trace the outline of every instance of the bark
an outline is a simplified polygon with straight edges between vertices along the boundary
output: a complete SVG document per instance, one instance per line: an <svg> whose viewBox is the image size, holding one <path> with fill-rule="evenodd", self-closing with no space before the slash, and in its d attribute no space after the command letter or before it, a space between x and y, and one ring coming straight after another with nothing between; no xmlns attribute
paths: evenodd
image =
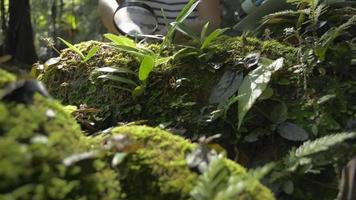
<svg viewBox="0 0 356 200"><path fill-rule="evenodd" d="M37 61L37 57L34 45L33 32L31 21L30 7L29 0L9 0L9 22L7 35L6 42L6 49L8 54L12 55L15 60L24 63L28 64L32 64Z"/></svg>
<svg viewBox="0 0 356 200"><path fill-rule="evenodd" d="M6 32L7 29L6 16L5 1L4 0L0 0L0 7L1 17L0 15L1 21L1 27L4 33L5 32Z"/></svg>

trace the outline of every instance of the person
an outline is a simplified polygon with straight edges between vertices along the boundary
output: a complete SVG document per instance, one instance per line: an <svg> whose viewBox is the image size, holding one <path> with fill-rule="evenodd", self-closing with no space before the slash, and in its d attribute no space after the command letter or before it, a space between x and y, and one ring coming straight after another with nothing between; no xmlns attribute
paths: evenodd
<svg viewBox="0 0 356 200"><path fill-rule="evenodd" d="M186 18L185 24L198 34L207 22L209 22L209 30L211 31L217 28L219 28L221 20L220 17L219 0L200 0L200 2L196 9ZM153 11L157 18L158 24L158 28L155 34L165 34L167 30L166 23L173 22L182 9L188 2L190 0L168 0L170 1L162 0L123 0L126 2L139 2L144 3L151 7ZM115 0L98 0L98 4L100 16L105 27L112 33L119 34L119 32L115 26L113 18L115 11L119 8L119 3Z"/></svg>

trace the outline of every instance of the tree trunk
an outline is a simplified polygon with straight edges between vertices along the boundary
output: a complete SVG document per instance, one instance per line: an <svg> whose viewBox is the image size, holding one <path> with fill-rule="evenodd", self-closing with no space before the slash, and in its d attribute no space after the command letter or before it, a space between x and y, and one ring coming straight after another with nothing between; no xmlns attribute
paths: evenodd
<svg viewBox="0 0 356 200"><path fill-rule="evenodd" d="M6 16L5 1L4 0L0 0L0 6L1 18L0 16L1 20L1 27L4 33L5 32L6 32L7 29Z"/></svg>
<svg viewBox="0 0 356 200"><path fill-rule="evenodd" d="M32 64L37 61L37 57L34 45L33 33L31 21L30 8L29 0L9 0L9 23L6 41L6 49L8 54L12 55L15 60L24 63L28 64Z"/></svg>

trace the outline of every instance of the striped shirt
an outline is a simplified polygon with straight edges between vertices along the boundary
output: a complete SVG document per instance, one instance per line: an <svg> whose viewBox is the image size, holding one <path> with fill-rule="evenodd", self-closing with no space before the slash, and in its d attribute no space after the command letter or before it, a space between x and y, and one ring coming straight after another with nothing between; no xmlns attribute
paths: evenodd
<svg viewBox="0 0 356 200"><path fill-rule="evenodd" d="M188 2L190 0L126 0L126 2L138 2L146 4L151 7L154 13L157 18L158 24L158 28L156 32L158 34L165 34L165 33L167 29L166 24L168 24L175 21L176 18L183 8ZM186 22L192 21L198 18L199 14L197 8L195 8L193 12L187 17ZM165 16L167 19L167 21L165 21ZM163 9L163 14L162 12Z"/></svg>

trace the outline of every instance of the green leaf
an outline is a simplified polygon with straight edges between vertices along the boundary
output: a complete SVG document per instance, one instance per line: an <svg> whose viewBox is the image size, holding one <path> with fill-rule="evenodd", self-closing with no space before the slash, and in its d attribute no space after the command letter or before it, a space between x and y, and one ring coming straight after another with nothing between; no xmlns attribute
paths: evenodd
<svg viewBox="0 0 356 200"><path fill-rule="evenodd" d="M329 94L327 95L326 95L322 97L319 99L318 98L317 104L323 104L337 97L336 96L335 94Z"/></svg>
<svg viewBox="0 0 356 200"><path fill-rule="evenodd" d="M201 49L203 49L207 48L210 44L212 42L222 34L229 29L227 28L223 29L217 29L207 36L204 41L201 47Z"/></svg>
<svg viewBox="0 0 356 200"><path fill-rule="evenodd" d="M351 132L353 133L341 133L330 135L325 136L317 139L313 141L308 141L304 143L297 150L296 148L295 154L297 157L301 157L310 156L314 154L317 154L321 152L326 151L332 147L336 145L340 144L346 140L356 137L356 132Z"/></svg>
<svg viewBox="0 0 356 200"><path fill-rule="evenodd" d="M113 47L118 49L134 55L135 56L140 57L138 58L143 58L145 54L139 51L139 49L128 46L121 45L117 45Z"/></svg>
<svg viewBox="0 0 356 200"><path fill-rule="evenodd" d="M274 96L274 91L271 87L267 87L260 97L259 96L259 100L266 100L272 98L273 94Z"/></svg>
<svg viewBox="0 0 356 200"><path fill-rule="evenodd" d="M182 23L194 10L197 7L200 2L200 0L189 0L189 2L184 6L182 10L177 17L175 21L178 23Z"/></svg>
<svg viewBox="0 0 356 200"><path fill-rule="evenodd" d="M283 102L281 101L277 103L279 104L273 106L272 109L271 113L269 115L269 120L273 122L274 123L278 124L283 122L286 121L286 120L288 116L288 110L287 105Z"/></svg>
<svg viewBox="0 0 356 200"><path fill-rule="evenodd" d="M113 158L112 161L111 165L113 166L111 167L116 167L118 165L123 162L123 160L127 157L128 153L122 152L118 152L120 153L116 153Z"/></svg>
<svg viewBox="0 0 356 200"><path fill-rule="evenodd" d="M200 42L203 43L205 39L209 24L209 22L207 22L202 29L202 31L200 35Z"/></svg>
<svg viewBox="0 0 356 200"><path fill-rule="evenodd" d="M279 135L288 140L293 141L304 141L308 139L309 138L309 134L302 128L295 124L288 122L283 122L277 127L277 131Z"/></svg>
<svg viewBox="0 0 356 200"><path fill-rule="evenodd" d="M147 55L146 55L142 61L139 70L139 78L141 81L145 81L146 80L153 69L155 62L155 58L153 56Z"/></svg>
<svg viewBox="0 0 356 200"><path fill-rule="evenodd" d="M177 24L183 23L183 22L194 10L200 2L199 0L189 0L189 1L178 15L176 19L174 24L170 24L170 26L167 32L161 45L163 46L161 47L165 47L170 44L173 37L173 35L177 27Z"/></svg>
<svg viewBox="0 0 356 200"><path fill-rule="evenodd" d="M134 98L141 95L144 91L144 87L142 86L138 86L132 91L132 95Z"/></svg>
<svg viewBox="0 0 356 200"><path fill-rule="evenodd" d="M195 186L191 192L190 194L191 194L192 199L197 200L213 200L218 194L221 191L227 187L228 181L230 174L230 172L224 161L222 159L218 158L218 159L212 161L209 165L208 169L201 175L199 177Z"/></svg>
<svg viewBox="0 0 356 200"><path fill-rule="evenodd" d="M282 188L285 193L290 195L293 194L294 190L294 185L292 181L289 180L284 183L283 184Z"/></svg>
<svg viewBox="0 0 356 200"><path fill-rule="evenodd" d="M86 62L92 58L96 53L99 49L99 47L97 46L95 47L93 47L88 53L83 61L84 62Z"/></svg>
<svg viewBox="0 0 356 200"><path fill-rule="evenodd" d="M63 42L66 46L79 55L81 55L79 56L83 59L85 59L85 57L83 53L76 47L70 43L63 39L59 37L58 38L59 40Z"/></svg>
<svg viewBox="0 0 356 200"><path fill-rule="evenodd" d="M133 81L129 79L118 76L112 75L102 75L97 78L99 79L105 79L119 82L124 83L135 86L137 86L137 84Z"/></svg>
<svg viewBox="0 0 356 200"><path fill-rule="evenodd" d="M269 66L263 65L250 72L244 79L239 89L238 96L240 96L238 104L238 108L239 118L238 128L240 128L244 118L247 113L251 108L255 102L261 95L266 88L270 80L273 73L277 71L283 67L284 60L283 58L279 58L271 64Z"/></svg>
<svg viewBox="0 0 356 200"><path fill-rule="evenodd" d="M126 73L130 74L137 75L135 72L127 68L120 67L116 67L112 66L113 67L104 67L96 69L96 71L108 73Z"/></svg>
<svg viewBox="0 0 356 200"><path fill-rule="evenodd" d="M218 103L225 103L232 96L237 92L243 80L243 73L238 72L229 70L225 72L221 78L218 83L213 89L209 98L209 103L213 104Z"/></svg>
<svg viewBox="0 0 356 200"><path fill-rule="evenodd" d="M173 56L169 56L171 57L165 57L159 58L157 59L155 64L156 66L168 63L172 58L173 60Z"/></svg>
<svg viewBox="0 0 356 200"><path fill-rule="evenodd" d="M125 87L112 84L107 84L114 88L121 90L127 91L128 92L132 92L132 89Z"/></svg>
<svg viewBox="0 0 356 200"><path fill-rule="evenodd" d="M136 48L137 45L136 45L135 41L125 36L119 36L114 34L108 33L110 34L104 34L104 37L115 43L117 45L127 46L129 47Z"/></svg>
<svg viewBox="0 0 356 200"><path fill-rule="evenodd" d="M193 30L189 27L183 23L179 23L179 25L178 23L176 29L182 33L183 34L187 36L196 41L199 41L199 38ZM171 23L174 25L175 23L176 22Z"/></svg>

